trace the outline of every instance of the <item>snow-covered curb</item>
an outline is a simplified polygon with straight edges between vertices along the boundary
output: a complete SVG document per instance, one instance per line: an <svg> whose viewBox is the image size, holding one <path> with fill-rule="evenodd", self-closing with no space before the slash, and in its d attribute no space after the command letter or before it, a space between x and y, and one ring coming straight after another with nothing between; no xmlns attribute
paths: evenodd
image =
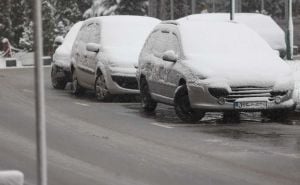
<svg viewBox="0 0 300 185"><path fill-rule="evenodd" d="M0 185L23 185L24 183L24 176L22 172L18 171L0 171Z"/></svg>
<svg viewBox="0 0 300 185"><path fill-rule="evenodd" d="M294 73L295 84L295 88L293 96L294 101L298 104L297 107L298 110L300 110L300 60L296 60L292 61L287 61L287 62L290 66Z"/></svg>

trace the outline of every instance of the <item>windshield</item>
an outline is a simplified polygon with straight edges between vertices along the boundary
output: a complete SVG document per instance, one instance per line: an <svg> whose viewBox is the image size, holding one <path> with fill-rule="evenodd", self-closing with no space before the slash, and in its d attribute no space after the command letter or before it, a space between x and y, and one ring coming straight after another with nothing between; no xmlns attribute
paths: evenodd
<svg viewBox="0 0 300 185"><path fill-rule="evenodd" d="M211 23L203 21L192 22L190 21L188 22L183 22L180 26L182 37L183 49L186 57L199 56L207 58L216 59L221 59L219 60L214 60L214 62L224 62L224 58L225 59L232 61L238 60L239 62L248 61L248 59L252 59L258 62L270 56L274 56L274 52L264 40L253 31L243 25L235 23L223 22L215 22ZM248 58L247 60L240 60L244 58Z"/></svg>
<svg viewBox="0 0 300 185"><path fill-rule="evenodd" d="M130 18L123 19L119 18L120 19L108 20L103 21L101 38L103 47L109 50L120 50L120 48L136 52L140 52L147 37L159 21L155 19L143 18L136 19Z"/></svg>

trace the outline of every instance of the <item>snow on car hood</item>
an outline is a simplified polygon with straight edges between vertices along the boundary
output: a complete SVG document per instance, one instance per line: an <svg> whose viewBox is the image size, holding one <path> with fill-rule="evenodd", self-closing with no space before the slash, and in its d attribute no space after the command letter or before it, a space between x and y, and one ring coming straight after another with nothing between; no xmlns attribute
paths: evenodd
<svg viewBox="0 0 300 185"><path fill-rule="evenodd" d="M55 52L53 56L53 61L54 61L56 65L58 65L62 67L66 67L70 66L70 63L71 53L68 48L67 48L62 45L58 47Z"/></svg>
<svg viewBox="0 0 300 185"><path fill-rule="evenodd" d="M199 22L188 22L180 24L180 29L182 37L183 48L186 60L184 60L184 64L206 79L213 78L221 79L227 82L231 86L255 86L283 88L292 89L293 83L291 71L289 67L259 35L247 27L241 24L226 22Z"/></svg>

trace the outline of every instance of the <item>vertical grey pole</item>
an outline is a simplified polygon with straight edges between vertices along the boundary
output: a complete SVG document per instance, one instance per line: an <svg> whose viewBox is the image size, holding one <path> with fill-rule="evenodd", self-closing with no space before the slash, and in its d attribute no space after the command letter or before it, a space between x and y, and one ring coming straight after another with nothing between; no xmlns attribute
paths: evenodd
<svg viewBox="0 0 300 185"><path fill-rule="evenodd" d="M192 14L195 14L196 12L196 0L191 0L192 12Z"/></svg>
<svg viewBox="0 0 300 185"><path fill-rule="evenodd" d="M234 20L235 6L235 0L231 0L230 3L231 1L230 6L230 20Z"/></svg>
<svg viewBox="0 0 300 185"><path fill-rule="evenodd" d="M45 113L45 102L44 83L43 62L42 58L43 54L42 28L42 10L41 6L42 0L33 0L34 8L34 46L35 54L34 58L35 62L35 95L36 103L35 101L36 121L36 129L37 151L37 181L38 185L47 185L47 165L46 142L46 136Z"/></svg>
<svg viewBox="0 0 300 185"><path fill-rule="evenodd" d="M264 11L264 0L261 0L261 13L265 12Z"/></svg>
<svg viewBox="0 0 300 185"><path fill-rule="evenodd" d="M170 0L170 8L171 20L174 20L174 0Z"/></svg>
<svg viewBox="0 0 300 185"><path fill-rule="evenodd" d="M212 12L215 13L216 12L215 1L216 0L212 0Z"/></svg>
<svg viewBox="0 0 300 185"><path fill-rule="evenodd" d="M294 40L293 35L294 29L293 25L292 8L292 0L288 0L288 8L287 6L288 13L287 18L288 22L287 27L287 40L286 38L287 42L287 58L288 60L292 60L293 58L293 50Z"/></svg>

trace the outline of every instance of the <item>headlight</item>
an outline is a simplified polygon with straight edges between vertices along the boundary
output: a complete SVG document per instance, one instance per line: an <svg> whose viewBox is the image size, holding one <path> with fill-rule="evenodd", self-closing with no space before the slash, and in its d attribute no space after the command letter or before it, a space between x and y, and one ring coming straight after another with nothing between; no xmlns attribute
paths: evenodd
<svg viewBox="0 0 300 185"><path fill-rule="evenodd" d="M217 98L224 97L228 96L229 95L229 91L228 93L227 89L221 88L215 88L211 87L209 88L208 89L209 93L213 96Z"/></svg>

